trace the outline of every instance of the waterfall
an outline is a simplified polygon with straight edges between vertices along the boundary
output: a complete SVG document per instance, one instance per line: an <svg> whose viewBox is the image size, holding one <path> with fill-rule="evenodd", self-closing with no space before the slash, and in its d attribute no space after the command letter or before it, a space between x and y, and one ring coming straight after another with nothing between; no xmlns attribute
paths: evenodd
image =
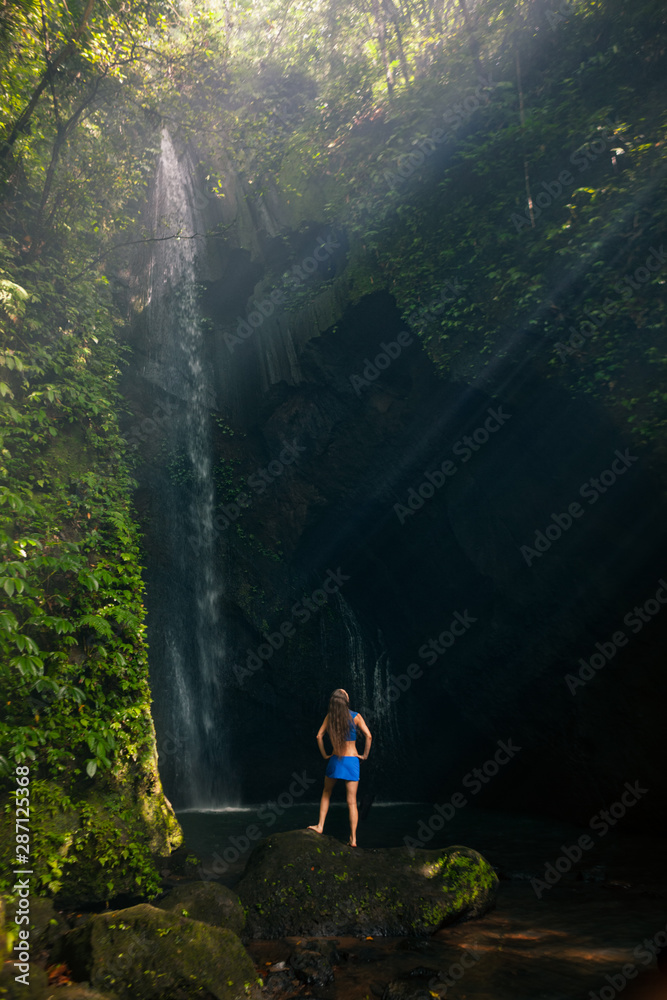
<svg viewBox="0 0 667 1000"><path fill-rule="evenodd" d="M342 625L346 680L342 685L349 691L353 707L366 718L376 744L376 753L381 745L386 753L397 738L394 707L386 697L388 677L387 670L387 655L382 642L382 635L378 634L379 652L366 637L354 612L342 595L338 591L335 595L338 617Z"/></svg>
<svg viewBox="0 0 667 1000"><path fill-rule="evenodd" d="M152 204L155 241L151 254L147 297L149 350L142 376L181 401L168 425L166 442L170 457L171 483L165 478L161 491L163 532L167 535L161 542L168 568L162 589L159 645L163 661L157 665L160 691L156 692L161 726L172 733L185 752L169 764L174 790L169 790L177 807L203 808L229 804L235 795L224 738L223 685L224 648L219 611L222 586L216 561L215 500L212 466L209 414L216 398L208 377L196 283L196 258L195 219L191 178L178 159L168 132L164 130Z"/></svg>

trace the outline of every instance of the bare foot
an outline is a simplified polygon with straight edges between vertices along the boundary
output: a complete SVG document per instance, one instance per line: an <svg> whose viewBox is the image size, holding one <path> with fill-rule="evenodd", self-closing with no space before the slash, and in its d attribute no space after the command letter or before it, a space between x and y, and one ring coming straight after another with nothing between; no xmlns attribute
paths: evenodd
<svg viewBox="0 0 667 1000"><path fill-rule="evenodd" d="M322 834L323 832L323 828L322 828L317 825L307 827L308 830L311 830L318 833L318 834Z"/></svg>
<svg viewBox="0 0 667 1000"><path fill-rule="evenodd" d="M355 848L357 847L356 840L353 844L350 837L348 844L351 847Z"/></svg>

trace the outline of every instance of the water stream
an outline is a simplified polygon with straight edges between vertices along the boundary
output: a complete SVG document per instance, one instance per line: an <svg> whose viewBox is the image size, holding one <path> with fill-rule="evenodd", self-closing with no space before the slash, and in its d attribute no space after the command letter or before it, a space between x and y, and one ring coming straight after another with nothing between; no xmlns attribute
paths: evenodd
<svg viewBox="0 0 667 1000"><path fill-rule="evenodd" d="M156 237L150 260L148 306L150 352L143 375L180 399L180 405L169 426L168 465L173 482L162 501L172 509L167 516L169 536L165 541L175 587L167 596L169 608L163 618L162 648L165 662L160 665L162 717L184 751L172 764L177 792L175 799L180 806L205 808L228 804L235 799L224 736L224 636L219 614L222 587L215 546L214 503L209 416L214 396L204 361L205 347L197 298L196 271L197 242L191 177L177 156L168 132L164 129L153 200L153 224ZM185 608L178 591L186 588Z"/></svg>
<svg viewBox="0 0 667 1000"><path fill-rule="evenodd" d="M375 757L382 746L385 758L389 756L390 748L397 740L396 723L394 705L386 696L388 680L387 655L383 645L382 636L378 633L378 649L368 640L354 611L340 593L335 593L336 618L340 623L342 634L346 679L344 685L350 694L354 709L360 711L371 729L375 746Z"/></svg>

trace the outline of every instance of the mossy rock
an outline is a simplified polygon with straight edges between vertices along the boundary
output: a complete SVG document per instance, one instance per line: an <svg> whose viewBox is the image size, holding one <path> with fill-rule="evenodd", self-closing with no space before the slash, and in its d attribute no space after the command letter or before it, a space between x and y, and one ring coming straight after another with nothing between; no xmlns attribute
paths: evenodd
<svg viewBox="0 0 667 1000"><path fill-rule="evenodd" d="M146 895L146 886L153 886L154 895L160 888L156 858L166 856L182 842L182 832L172 808L162 791L157 774L157 764L150 755L139 767L134 780L101 780L86 791L85 798L68 801L59 782L45 780L36 785L32 799L35 809L31 835L34 846L34 883L39 891L55 896L58 904L70 908L104 902L118 894ZM0 809L0 877L10 886L13 882L12 839L11 814Z"/></svg>
<svg viewBox="0 0 667 1000"><path fill-rule="evenodd" d="M237 934L241 934L245 924L245 914L238 896L230 889L218 883L201 881L176 887L154 905L161 909L174 912L216 927L225 927Z"/></svg>
<svg viewBox="0 0 667 1000"><path fill-rule="evenodd" d="M395 981L388 984L382 995L382 1000L431 1000L431 998L438 995L426 986L422 986Z"/></svg>
<svg viewBox="0 0 667 1000"><path fill-rule="evenodd" d="M494 906L498 880L490 864L476 851L459 845L439 850L410 850L403 848L372 850L353 849L332 838L305 831L276 834L259 842L250 856L246 869L236 888L247 911L246 932L252 938L273 939L291 935L318 935L397 936L430 934L447 924L480 916Z"/></svg>
<svg viewBox="0 0 667 1000"><path fill-rule="evenodd" d="M50 994L47 975L43 968L30 960L28 984L16 981L15 976L23 974L16 968L13 962L5 964L0 970L0 1000L45 1000Z"/></svg>
<svg viewBox="0 0 667 1000"><path fill-rule="evenodd" d="M237 936L226 928L213 927L146 904L96 915L84 926L71 932L63 941L61 957L68 965L75 979L88 982L92 989L112 994L118 1000L164 1000L169 997L187 1000L205 997L209 1000L235 1000L244 996L255 979L254 967Z"/></svg>
<svg viewBox="0 0 667 1000"><path fill-rule="evenodd" d="M62 915L55 908L51 899L43 897L32 897L30 903L31 947L36 950L51 949L57 940L70 931L70 926Z"/></svg>
<svg viewBox="0 0 667 1000"><path fill-rule="evenodd" d="M30 900L30 952L34 956L41 952L50 950L57 941L70 930L68 923L55 909L51 900L43 897L32 896ZM16 926L14 922L16 914L17 902L13 897L0 895L0 969L4 959L13 960L16 955L12 948L17 941ZM0 998L6 995L0 988ZM26 925L22 924L21 928L25 931Z"/></svg>

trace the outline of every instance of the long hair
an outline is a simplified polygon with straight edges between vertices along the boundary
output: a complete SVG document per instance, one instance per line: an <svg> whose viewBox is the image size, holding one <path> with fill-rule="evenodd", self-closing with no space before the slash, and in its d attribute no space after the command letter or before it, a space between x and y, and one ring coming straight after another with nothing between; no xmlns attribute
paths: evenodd
<svg viewBox="0 0 667 1000"><path fill-rule="evenodd" d="M347 742L350 727L351 715L349 708L349 699L342 689L336 689L331 696L329 704L327 731L334 748L340 747Z"/></svg>

